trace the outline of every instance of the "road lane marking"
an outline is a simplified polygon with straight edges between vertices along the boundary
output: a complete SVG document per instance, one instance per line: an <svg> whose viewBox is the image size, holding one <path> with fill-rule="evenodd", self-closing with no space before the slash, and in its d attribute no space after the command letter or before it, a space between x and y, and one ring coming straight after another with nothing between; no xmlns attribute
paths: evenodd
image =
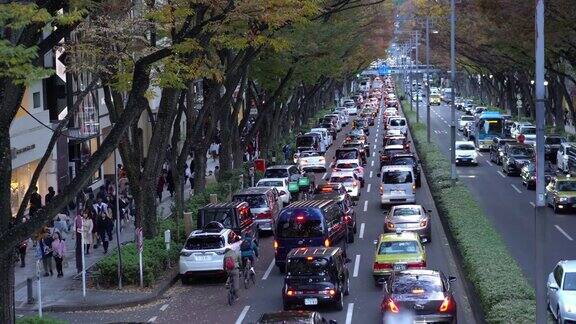
<svg viewBox="0 0 576 324"><path fill-rule="evenodd" d="M372 156L375 157L376 156L376 152L373 152Z"/></svg>
<svg viewBox="0 0 576 324"><path fill-rule="evenodd" d="M356 255L355 258L353 273L353 277L358 277L360 261L360 255Z"/></svg>
<svg viewBox="0 0 576 324"><path fill-rule="evenodd" d="M520 194L523 192L513 184L510 185L514 188L514 190Z"/></svg>
<svg viewBox="0 0 576 324"><path fill-rule="evenodd" d="M531 201L530 204L534 209L535 207L535 203Z"/></svg>
<svg viewBox="0 0 576 324"><path fill-rule="evenodd" d="M151 317L148 321L148 323L154 323L156 321L157 317L158 316L153 316L155 317Z"/></svg>
<svg viewBox="0 0 576 324"><path fill-rule="evenodd" d="M236 324L241 324L243 321L246 315L250 308L249 304L248 306L245 306L237 319L235 323Z"/></svg>
<svg viewBox="0 0 576 324"><path fill-rule="evenodd" d="M486 162L489 166L493 166L493 165L490 161L486 161Z"/></svg>
<svg viewBox="0 0 576 324"><path fill-rule="evenodd" d="M272 259L270 264L263 276L262 279L263 280L267 280L267 279L270 274L272 270L274 265L274 261L276 260Z"/></svg>
<svg viewBox="0 0 576 324"><path fill-rule="evenodd" d="M165 304L159 309L163 312L169 307L169 304Z"/></svg>
<svg viewBox="0 0 576 324"><path fill-rule="evenodd" d="M368 205L368 201L366 201L365 200L364 205L363 211L366 212L367 210Z"/></svg>
<svg viewBox="0 0 576 324"><path fill-rule="evenodd" d="M359 236L360 239L363 239L365 227L365 223L361 223L360 231Z"/></svg>
<svg viewBox="0 0 576 324"><path fill-rule="evenodd" d="M369 176L369 178L372 178L373 176L373 171L370 171Z"/></svg>
<svg viewBox="0 0 576 324"><path fill-rule="evenodd" d="M378 145L374 144L374 150L376 150L377 146Z"/></svg>
<svg viewBox="0 0 576 324"><path fill-rule="evenodd" d="M554 225L557 230L565 236L568 240L573 241L572 237L565 232L559 225Z"/></svg>
<svg viewBox="0 0 576 324"><path fill-rule="evenodd" d="M478 151L477 153L479 156L483 156L483 154L482 153Z"/></svg>
<svg viewBox="0 0 576 324"><path fill-rule="evenodd" d="M369 193L371 188L371 184L368 184L367 191Z"/></svg>
<svg viewBox="0 0 576 324"><path fill-rule="evenodd" d="M326 179L327 173L328 172L325 172L322 177L322 179Z"/></svg>
<svg viewBox="0 0 576 324"><path fill-rule="evenodd" d="M374 165L374 161L371 161L371 167L375 166Z"/></svg>
<svg viewBox="0 0 576 324"><path fill-rule="evenodd" d="M497 171L497 172L501 177L506 178L506 177L501 171Z"/></svg>
<svg viewBox="0 0 576 324"><path fill-rule="evenodd" d="M476 175L458 175L459 177L464 178L476 178Z"/></svg>
<svg viewBox="0 0 576 324"><path fill-rule="evenodd" d="M346 316L345 324L350 324L352 323L352 319L353 313L354 303L349 303L348 306Z"/></svg>

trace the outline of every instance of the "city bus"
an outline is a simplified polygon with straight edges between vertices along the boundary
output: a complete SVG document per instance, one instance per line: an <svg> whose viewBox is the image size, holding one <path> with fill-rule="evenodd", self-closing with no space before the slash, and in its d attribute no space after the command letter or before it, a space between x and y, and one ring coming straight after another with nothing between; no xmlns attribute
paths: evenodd
<svg viewBox="0 0 576 324"><path fill-rule="evenodd" d="M481 113L474 123L475 127L474 135L473 136L476 147L480 150L485 150L489 149L495 137L504 137L504 119L502 115L498 112L492 111L486 111Z"/></svg>

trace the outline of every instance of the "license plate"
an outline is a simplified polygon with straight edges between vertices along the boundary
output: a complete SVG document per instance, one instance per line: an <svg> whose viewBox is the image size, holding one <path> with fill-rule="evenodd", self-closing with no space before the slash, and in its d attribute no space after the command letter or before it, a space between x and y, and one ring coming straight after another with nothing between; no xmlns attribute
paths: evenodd
<svg viewBox="0 0 576 324"><path fill-rule="evenodd" d="M391 192L393 195L401 195L405 194L405 191L399 190L395 190Z"/></svg>
<svg viewBox="0 0 576 324"><path fill-rule="evenodd" d="M195 260L198 261L207 261L211 260L211 257L207 255L197 255L196 257L195 255Z"/></svg>
<svg viewBox="0 0 576 324"><path fill-rule="evenodd" d="M306 305L317 305L318 303L318 302L317 298L305 298L304 303Z"/></svg>
<svg viewBox="0 0 576 324"><path fill-rule="evenodd" d="M404 264L394 264L394 270L397 271L401 271L406 270L406 265Z"/></svg>

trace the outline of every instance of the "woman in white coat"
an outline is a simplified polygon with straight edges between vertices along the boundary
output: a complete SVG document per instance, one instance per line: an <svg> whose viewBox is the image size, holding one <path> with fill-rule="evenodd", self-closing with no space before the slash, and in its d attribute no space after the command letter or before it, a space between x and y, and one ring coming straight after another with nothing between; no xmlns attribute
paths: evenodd
<svg viewBox="0 0 576 324"><path fill-rule="evenodd" d="M89 254L90 247L93 243L93 237L92 232L94 225L92 220L90 216L90 211L84 211L83 216L82 238L84 243L85 247L86 254Z"/></svg>

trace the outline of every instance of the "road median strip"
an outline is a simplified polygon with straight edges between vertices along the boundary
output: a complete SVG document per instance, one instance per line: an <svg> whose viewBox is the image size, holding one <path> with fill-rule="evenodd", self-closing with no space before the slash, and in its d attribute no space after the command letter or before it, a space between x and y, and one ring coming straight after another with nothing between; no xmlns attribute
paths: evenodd
<svg viewBox="0 0 576 324"><path fill-rule="evenodd" d="M441 217L447 225L447 229L456 244L462 263L462 267L478 298L486 319L487 323L535 323L535 296L534 289L528 283L516 261L510 254L500 236L490 222L477 202L473 197L465 184L458 182L454 185L450 183L450 161L441 153L436 143L428 144L426 140L426 128L424 124L415 122L416 117L415 112L405 111L414 141L429 181L433 198Z"/></svg>

